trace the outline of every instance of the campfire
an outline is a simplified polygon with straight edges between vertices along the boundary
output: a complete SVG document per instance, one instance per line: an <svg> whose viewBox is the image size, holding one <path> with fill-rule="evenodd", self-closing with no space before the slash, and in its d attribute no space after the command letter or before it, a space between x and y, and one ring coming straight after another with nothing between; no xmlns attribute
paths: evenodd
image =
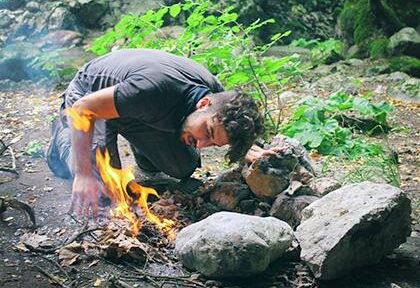
<svg viewBox="0 0 420 288"><path fill-rule="evenodd" d="M169 240L174 240L176 235L174 228L176 223L172 220L161 218L151 212L148 206L147 202L149 195L153 195L159 197L157 191L148 187L144 187L136 183L132 167L127 167L120 169L112 167L110 163L110 154L106 148L103 154L98 147L96 153L96 164L102 180L106 187L106 196L110 198L114 206L110 211L111 217L116 217L128 220L131 226L131 233L134 238L140 233L142 225L142 218L146 219L155 225L158 230L166 235ZM89 131L90 120L95 113L88 110L80 112L72 108L66 108L66 115L71 117L73 127L78 130L85 132Z"/></svg>

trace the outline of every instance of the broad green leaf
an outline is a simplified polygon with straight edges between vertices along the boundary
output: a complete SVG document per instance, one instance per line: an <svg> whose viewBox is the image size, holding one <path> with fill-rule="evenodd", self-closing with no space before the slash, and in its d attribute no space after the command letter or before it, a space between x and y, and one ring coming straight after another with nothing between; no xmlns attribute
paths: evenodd
<svg viewBox="0 0 420 288"><path fill-rule="evenodd" d="M175 4L171 6L170 7L169 14L174 18L178 16L181 11L181 5L182 4L179 3Z"/></svg>

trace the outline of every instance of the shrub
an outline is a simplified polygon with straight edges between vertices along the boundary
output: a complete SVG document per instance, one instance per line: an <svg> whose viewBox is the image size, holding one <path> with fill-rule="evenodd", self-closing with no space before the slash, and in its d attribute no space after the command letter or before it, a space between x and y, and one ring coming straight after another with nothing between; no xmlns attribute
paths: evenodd
<svg viewBox="0 0 420 288"><path fill-rule="evenodd" d="M212 5L207 1L202 0L196 1L187 0L183 3L177 3L170 6L165 6L155 11L150 10L142 16L126 15L121 20L113 29L93 42L91 50L100 55L114 49L127 48L154 48L191 58L205 66L222 81L226 88L230 89L239 87L247 92L255 99L262 104L266 121L267 130L277 133L279 125L279 118L272 112L277 108L270 106L268 99L274 97L293 76L301 73L300 63L298 55L292 55L280 58L263 58L262 55L281 38L289 35L290 31L273 35L270 42L266 44L256 44L250 35L262 27L275 22L272 18L262 21L258 19L249 25L242 25L237 22L238 15L234 12L232 7L222 8L218 5ZM185 18L183 30L179 36L175 38L161 36L165 33L158 33L164 25L167 18Z"/></svg>
<svg viewBox="0 0 420 288"><path fill-rule="evenodd" d="M388 127L387 120L388 113L393 111L392 107L384 101L376 104L365 98L357 97L352 97L345 93L339 92L331 95L326 99L311 97L307 97L297 102L298 107L292 115L291 120L282 127L282 132L286 135L297 139L305 146L309 149L314 149L324 155L329 155L342 156L352 159L364 156L372 156L379 155L382 151L381 145L368 142L365 138L354 134L353 127L344 127L341 125L340 116L346 113L353 118L356 116L368 117L374 119L380 127Z"/></svg>

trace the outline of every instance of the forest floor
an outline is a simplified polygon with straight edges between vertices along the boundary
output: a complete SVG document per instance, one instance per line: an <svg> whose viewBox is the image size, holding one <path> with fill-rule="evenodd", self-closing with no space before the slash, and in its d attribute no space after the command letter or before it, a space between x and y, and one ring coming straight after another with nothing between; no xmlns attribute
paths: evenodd
<svg viewBox="0 0 420 288"><path fill-rule="evenodd" d="M316 283L304 265L296 262L284 264L279 260L271 266L268 272L256 277L234 281L208 281L200 276L187 271L173 258L169 258L166 263L151 262L145 269L150 275L139 276L133 269L127 266L85 256L77 263L65 268L57 267L55 255L36 252L23 252L16 247L22 235L30 230L28 222L20 210L8 209L3 215L3 219L0 223L0 287L41 287L66 286L72 282L73 287L107 287L112 282L113 287L121 287L128 283L133 287L156 287L157 282L164 287L216 287L376 287L410 288L420 287L420 207L418 163L420 151L419 146L420 133L419 112L419 105L395 100L396 113L393 122L404 128L404 132L392 133L389 137L392 146L398 154L401 174L401 188L407 192L412 201L412 234L408 241L392 254L376 265L356 270L345 278L330 283ZM18 175L7 172L0 172L0 197L10 197L29 204L33 207L37 220L37 233L47 235L57 243L63 243L71 236L81 231L83 224L75 220L67 214L71 198L71 182L56 177L50 172L42 155L37 158L25 154L29 142L34 141L33 146L41 145L43 151L47 149L50 137L49 126L61 102L59 95L63 92L25 84L8 91L0 92L0 137L6 144L15 139L15 143L0 156L0 167L12 167L14 158ZM224 168L221 149L210 149L203 152L203 167L196 175L213 175ZM197 285L170 277L191 275L190 280L199 283ZM137 277L122 282L121 276L133 275ZM127 143L121 142L126 155L130 154ZM123 162L133 164L132 158L128 155ZM154 277L158 275L171 275L168 279ZM164 248L171 251L173 245L169 244ZM63 284L63 279L71 279ZM45 273L40 272L40 267Z"/></svg>

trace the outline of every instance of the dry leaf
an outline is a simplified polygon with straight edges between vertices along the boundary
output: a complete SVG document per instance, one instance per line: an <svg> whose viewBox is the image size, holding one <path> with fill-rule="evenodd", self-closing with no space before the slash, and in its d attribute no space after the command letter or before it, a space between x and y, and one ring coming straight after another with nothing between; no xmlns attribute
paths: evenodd
<svg viewBox="0 0 420 288"><path fill-rule="evenodd" d="M22 243L27 247L30 249L35 250L41 248L43 248L52 247L53 243L53 240L49 238L49 237L45 235L41 235L34 233L24 233L20 238L21 243Z"/></svg>
<svg viewBox="0 0 420 288"><path fill-rule="evenodd" d="M59 249L58 254L58 258L61 266L69 266L73 264L79 259L80 253L83 253L83 248L81 244L76 242L73 242Z"/></svg>
<svg viewBox="0 0 420 288"><path fill-rule="evenodd" d="M102 280L98 278L98 280L97 278L93 285L95 287L100 287L102 284Z"/></svg>
<svg viewBox="0 0 420 288"><path fill-rule="evenodd" d="M112 260L123 259L128 260L126 261L141 262L142 263L146 261L148 253L149 247L145 244L139 241L138 239L131 236L131 232L130 225L126 221L122 221L117 219L113 219L113 221L109 222L107 229L103 231L102 235L100 236L99 241L100 255L107 258Z"/></svg>
<svg viewBox="0 0 420 288"><path fill-rule="evenodd" d="M21 242L19 242L19 243L15 245L15 247L18 251L23 252L29 252L29 248L28 250L27 247Z"/></svg>
<svg viewBox="0 0 420 288"><path fill-rule="evenodd" d="M117 232L117 238L107 236L105 241L101 242L100 246L101 250L100 254L104 257L112 259L124 259L129 261L140 262L145 262L147 258L147 254L148 246L141 242L137 239Z"/></svg>

